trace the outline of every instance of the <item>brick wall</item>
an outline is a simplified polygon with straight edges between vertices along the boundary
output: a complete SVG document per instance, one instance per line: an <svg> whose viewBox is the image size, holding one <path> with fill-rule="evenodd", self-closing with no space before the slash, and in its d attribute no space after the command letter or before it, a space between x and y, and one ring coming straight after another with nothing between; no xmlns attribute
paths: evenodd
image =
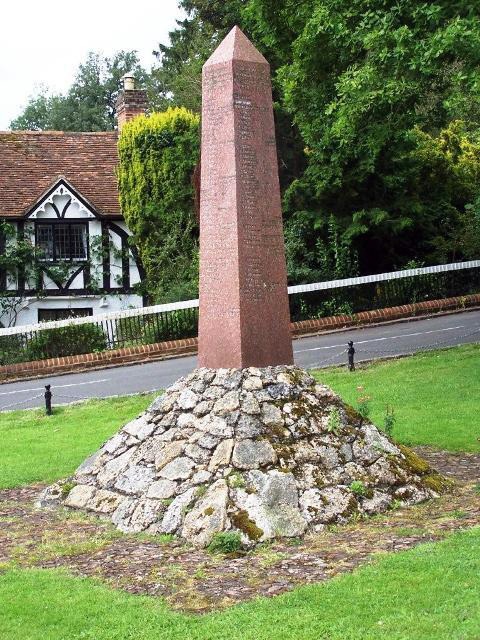
<svg viewBox="0 0 480 640"><path fill-rule="evenodd" d="M26 378L49 375L72 371L77 371L108 366L117 366L125 363L140 362L197 353L197 337L160 343L130 347L96 353L60 357L51 359L0 366L0 381L8 381L20 378ZM291 323L292 336L297 336L321 333L323 331L359 326L411 317L462 309L480 305L480 293L466 296L426 302L357 313L352 315L341 315Z"/></svg>
<svg viewBox="0 0 480 640"><path fill-rule="evenodd" d="M124 90L119 93L116 104L116 113L119 132L125 123L134 117L138 115L146 113L148 105L147 92L144 90Z"/></svg>
<svg viewBox="0 0 480 640"><path fill-rule="evenodd" d="M346 327L361 326L367 324L382 322L455 310L459 310L480 305L480 294L470 295L439 300L434 300L400 306L361 312L351 315L334 316L292 323L292 335L297 336Z"/></svg>

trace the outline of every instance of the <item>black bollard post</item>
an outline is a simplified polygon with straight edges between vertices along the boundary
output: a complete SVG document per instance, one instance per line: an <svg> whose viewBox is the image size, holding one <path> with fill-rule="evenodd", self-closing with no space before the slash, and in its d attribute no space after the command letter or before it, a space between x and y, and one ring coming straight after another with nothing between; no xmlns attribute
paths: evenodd
<svg viewBox="0 0 480 640"><path fill-rule="evenodd" d="M349 341L348 343L348 347L349 347L347 351L348 355L348 363L349 371L355 371L355 367L354 360L355 349L353 345L353 341Z"/></svg>
<svg viewBox="0 0 480 640"><path fill-rule="evenodd" d="M45 403L46 415L51 415L52 413L51 398L52 398L51 385L49 384L44 386L46 390L45 393Z"/></svg>

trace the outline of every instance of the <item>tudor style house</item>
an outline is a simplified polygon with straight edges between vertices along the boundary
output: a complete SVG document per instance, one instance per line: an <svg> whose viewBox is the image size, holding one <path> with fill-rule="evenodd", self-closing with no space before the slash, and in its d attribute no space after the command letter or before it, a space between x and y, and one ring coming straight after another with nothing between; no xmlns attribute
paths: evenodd
<svg viewBox="0 0 480 640"><path fill-rule="evenodd" d="M83 133L14 131L0 133L0 219L8 223L9 235L0 237L0 253L7 251L9 244L27 240L35 247L36 278L20 268L0 272L0 296L12 303L0 305L0 326L21 325L143 306L143 300L134 287L141 281L141 268L128 241L129 232L120 211L116 177L118 132ZM117 102L118 129L131 117L146 112L146 93L136 89L131 78L126 78Z"/></svg>

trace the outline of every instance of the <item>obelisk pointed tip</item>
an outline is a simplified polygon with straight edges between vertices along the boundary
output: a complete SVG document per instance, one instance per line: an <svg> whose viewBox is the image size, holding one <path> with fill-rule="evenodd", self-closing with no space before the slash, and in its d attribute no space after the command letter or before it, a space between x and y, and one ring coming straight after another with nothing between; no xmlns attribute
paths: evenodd
<svg viewBox="0 0 480 640"><path fill-rule="evenodd" d="M235 60L265 64L269 63L241 30L238 26L234 26L218 47L204 65L205 67Z"/></svg>

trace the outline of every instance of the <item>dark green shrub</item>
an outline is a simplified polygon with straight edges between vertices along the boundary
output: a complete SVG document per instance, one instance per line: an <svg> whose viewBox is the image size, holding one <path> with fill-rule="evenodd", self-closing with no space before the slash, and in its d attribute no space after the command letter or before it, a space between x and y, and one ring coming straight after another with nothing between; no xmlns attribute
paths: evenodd
<svg viewBox="0 0 480 640"><path fill-rule="evenodd" d="M369 419L371 411L371 398L368 396L363 396L358 398L357 405L357 410L360 415L365 422Z"/></svg>
<svg viewBox="0 0 480 640"><path fill-rule="evenodd" d="M8 335L0 337L0 365L5 365L12 364L24 361L24 337L21 335Z"/></svg>
<svg viewBox="0 0 480 640"><path fill-rule="evenodd" d="M101 351L107 349L107 344L105 336L101 327L93 324L85 324L81 325L71 325L64 327L39 331L28 343L25 349L22 360L29 361L72 355L82 354Z"/></svg>
<svg viewBox="0 0 480 640"><path fill-rule="evenodd" d="M159 342L196 336L198 329L198 320L197 313L192 309L186 310L179 310L142 317L124 318L119 321L117 327L117 340L120 345L135 344L153 344Z"/></svg>
<svg viewBox="0 0 480 640"><path fill-rule="evenodd" d="M183 310L173 311L168 313L168 321L165 321L165 315L160 322L151 322L145 324L142 340L143 344L149 344L169 340L197 336L198 324L197 317L193 314L186 315Z"/></svg>

